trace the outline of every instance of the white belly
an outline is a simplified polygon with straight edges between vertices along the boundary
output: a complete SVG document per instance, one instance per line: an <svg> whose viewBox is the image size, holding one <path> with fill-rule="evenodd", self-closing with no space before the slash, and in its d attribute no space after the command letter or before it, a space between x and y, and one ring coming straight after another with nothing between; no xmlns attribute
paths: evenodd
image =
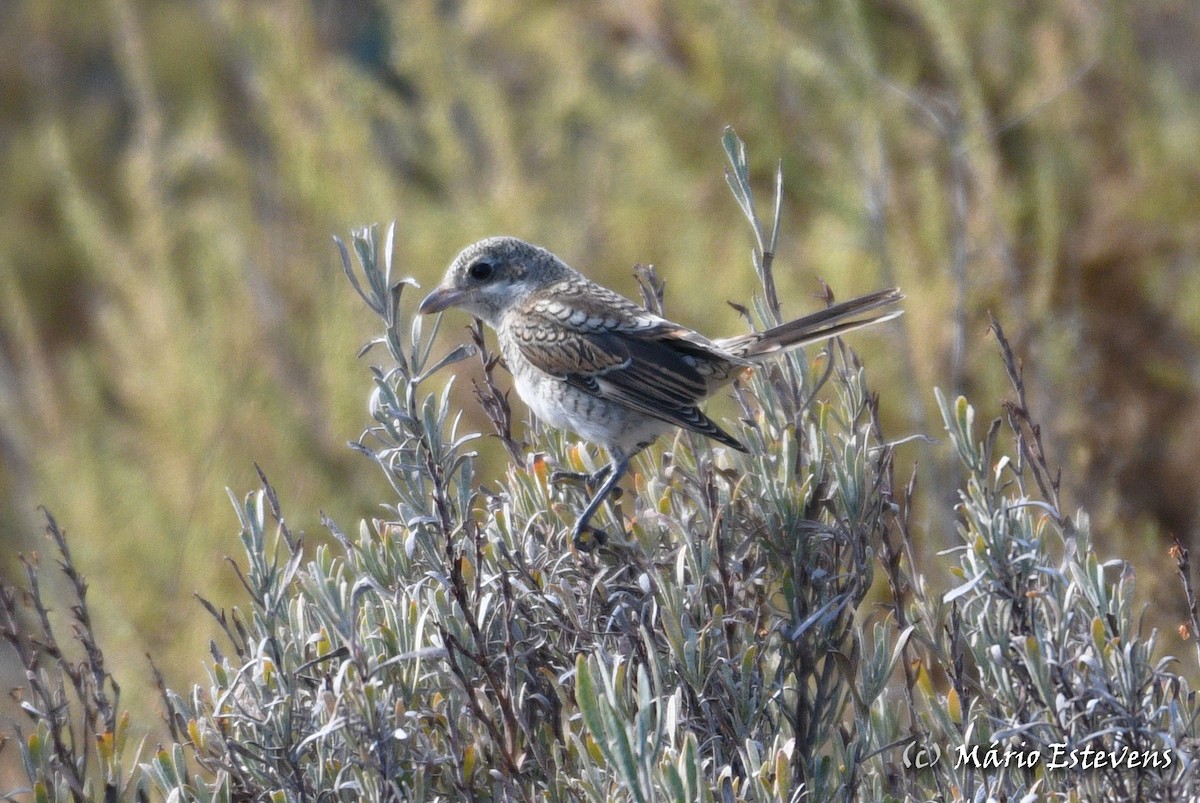
<svg viewBox="0 0 1200 803"><path fill-rule="evenodd" d="M513 376L517 393L538 419L554 427L572 432L587 440L605 447L610 451L630 455L651 442L671 425L620 404L599 398L546 373L529 363L517 348L503 350Z"/></svg>

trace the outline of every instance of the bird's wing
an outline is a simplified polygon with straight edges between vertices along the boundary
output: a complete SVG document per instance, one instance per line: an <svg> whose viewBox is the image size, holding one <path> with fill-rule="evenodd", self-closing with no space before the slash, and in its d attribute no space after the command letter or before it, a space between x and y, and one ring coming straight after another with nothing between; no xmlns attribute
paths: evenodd
<svg viewBox="0 0 1200 803"><path fill-rule="evenodd" d="M524 357L536 367L602 399L621 404L658 419L703 434L735 448L744 449L741 444L707 417L698 406L709 394L709 387L699 367L703 361L737 361L699 334L654 315L622 297L591 283L586 288L566 281L528 299L506 325Z"/></svg>

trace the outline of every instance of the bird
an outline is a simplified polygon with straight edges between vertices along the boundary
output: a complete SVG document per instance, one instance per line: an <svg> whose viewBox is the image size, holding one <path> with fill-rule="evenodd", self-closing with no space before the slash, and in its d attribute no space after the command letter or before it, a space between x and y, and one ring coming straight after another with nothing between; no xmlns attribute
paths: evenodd
<svg viewBox="0 0 1200 803"><path fill-rule="evenodd" d="M458 307L492 327L519 396L539 420L604 447L611 462L588 481L598 488L572 527L572 543L578 548L605 541L606 533L590 526L591 519L628 470L632 458L673 427L693 431L743 453L747 447L704 413L701 405L718 390L755 365L791 349L895 318L903 310L884 310L904 299L898 288L889 288L843 302L769 329L715 340L664 318L582 275L548 250L515 237L497 235L469 245L454 258L441 281L421 302L417 312L426 316Z"/></svg>

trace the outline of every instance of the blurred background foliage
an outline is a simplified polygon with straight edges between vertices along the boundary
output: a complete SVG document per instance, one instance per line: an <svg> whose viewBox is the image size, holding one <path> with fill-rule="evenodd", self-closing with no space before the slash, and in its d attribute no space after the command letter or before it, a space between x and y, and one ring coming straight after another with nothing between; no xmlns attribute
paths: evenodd
<svg viewBox="0 0 1200 803"><path fill-rule="evenodd" d="M77 561L89 577L114 670L135 703L152 699L144 653L151 652L177 689L198 676L211 625L192 592L226 604L237 582L220 557L236 551L237 522L223 489L250 490L257 461L312 542L321 538L319 509L348 528L390 497L376 470L344 446L367 425L368 371L354 353L375 332L340 272L330 237L361 223L397 219L396 265L430 287L460 247L487 234L512 233L548 246L593 277L634 297L633 263L654 263L667 282L667 313L716 336L745 327L725 301L750 297L749 235L722 180L721 128L731 123L746 141L766 198L778 158L785 175L784 233L776 269L786 313L816 307L823 279L843 298L895 282L909 295L902 325L854 339L870 369L891 437L941 433L932 388L999 402L1006 390L986 318L992 311L1014 339L1052 458L1065 467L1067 507L1088 506L1102 553L1132 559L1150 581L1140 585L1147 603L1176 599L1165 534L1200 545L1200 48L1200 6L1191 1L953 3L942 0L816 0L812 2L584 2L129 0L9 0L0 6L0 533L6 555L41 548L39 503L72 531ZM919 464L920 482L949 503L951 454L915 440L900 449L897 466ZM949 544L948 505L931 505L924 518L929 553ZM445 340L466 339L465 321L450 319ZM461 403L486 427L463 381ZM508 458L491 443L493 466Z"/></svg>

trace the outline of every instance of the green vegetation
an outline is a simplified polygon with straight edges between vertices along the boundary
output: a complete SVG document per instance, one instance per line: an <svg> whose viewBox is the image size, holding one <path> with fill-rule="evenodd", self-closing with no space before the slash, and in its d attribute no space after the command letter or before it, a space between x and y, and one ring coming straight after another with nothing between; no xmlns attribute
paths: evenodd
<svg viewBox="0 0 1200 803"><path fill-rule="evenodd" d="M1165 653L1185 652L1174 627L1186 617L1166 553L1169 533L1192 545L1200 526L1200 442L1195 435L1200 296L1200 84L1194 53L1200 25L1194 4L711 3L658 0L621 4L440 2L265 4L107 0L82 11L68 0L20 0L0 6L0 507L9 554L43 549L40 503L72 532L75 563L89 578L95 626L134 722L151 729L157 703L144 655L150 651L173 689L207 681L197 656L216 631L193 592L224 608L248 603L224 561L234 542L224 488L250 488L259 463L291 510L290 529L306 533L304 559L352 560L317 521L393 520L394 485L344 444L375 423L364 404L364 365L351 357L374 329L344 282L328 236L365 221L396 218L395 272L432 282L459 247L486 234L512 233L549 246L592 277L634 296L633 263L656 263L672 317L718 336L747 326L725 300L746 304L757 289L715 147L729 122L751 143L750 180L764 194L780 158L784 174L783 231L774 271L786 315L818 306L822 278L842 297L896 283L909 295L901 327L853 341L880 395L879 429L898 442L891 461L906 477L915 462L922 490L903 511L933 600L951 583L933 553L963 544L953 515L962 473L942 439L943 411L931 388L945 388L954 421L960 392L992 412L1010 390L987 330L990 311L1011 335L1050 464L1065 467L1054 510L1087 508L1098 554L1135 561L1143 581L1122 616L1149 602ZM447 405L463 412L463 433L491 426L470 390L484 370L467 360ZM513 461L498 438L476 442L478 483L495 490ZM684 482L644 462L629 510L654 486ZM848 386L832 399L848 438L859 415ZM65 632L68 608L47 574L48 619ZM676 471L702 471L686 444L664 444ZM594 459L550 438L541 448L556 459ZM1058 567L1066 587L1079 581L1058 555L1035 564ZM590 671L598 690L617 665L596 660ZM669 663L645 665L652 686L675 671ZM437 347L467 339L451 318ZM858 610L864 617L883 592L877 581ZM743 412L729 401L714 410L729 419ZM622 717L632 711L626 698L608 697ZM945 693L931 657L930 688ZM1065 518L1039 534L1053 543ZM513 434L527 437L519 408ZM905 632L890 619L884 637Z"/></svg>
<svg viewBox="0 0 1200 803"><path fill-rule="evenodd" d="M605 505L603 527L619 536L590 555L571 548L570 527L585 490L553 481L554 469L591 470L598 458L555 433L536 433L527 449L514 441L503 396L491 380L496 361L476 344L441 353L393 269L390 231L382 247L371 229L352 238L362 278L343 247L346 273L383 324L388 366L373 369L372 426L359 444L395 490L385 518L364 522L351 537L326 520L336 539L307 558L269 483L238 507L248 565L238 574L248 598L228 613L204 602L225 635L213 648L209 682L180 693L159 678L171 741L139 756L93 633L81 583L57 524L49 522L76 596L75 623L86 660L75 665L55 638L30 565L34 630L21 627L17 593L3 592L3 634L29 669L26 712L35 725L17 744L37 799L60 800L158 796L182 801L283 800L730 800L767 801L961 798L1192 799L1200 782L1195 697L1137 624L1130 572L1110 580L1091 547L1087 516L1064 514L1007 340L996 330L1017 396L1007 407L1013 454L1000 449L1000 419L980 438L967 399L938 399L947 432L965 470L956 579L948 594L935 594L913 564L912 488L899 489L865 369L840 342L813 364L796 351L736 386L745 455L685 433L644 457L635 493ZM477 353L489 377L477 390L499 436L526 457L493 486L480 484L474 443L440 376ZM863 608L879 555L886 580L885 600ZM753 321L775 321L779 310L759 296ZM765 288L773 282L769 255L755 254ZM942 761L913 762L928 748L942 751ZM643 275L651 298L663 288Z"/></svg>

